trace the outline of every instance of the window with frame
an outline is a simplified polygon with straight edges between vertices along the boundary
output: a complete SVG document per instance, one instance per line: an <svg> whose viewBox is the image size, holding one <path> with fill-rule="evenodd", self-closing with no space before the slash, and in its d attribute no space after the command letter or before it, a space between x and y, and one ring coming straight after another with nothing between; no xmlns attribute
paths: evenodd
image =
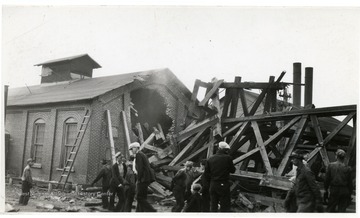
<svg viewBox="0 0 360 218"><path fill-rule="evenodd" d="M64 124L63 141L62 151L61 154L62 158L61 159L61 163L60 167L63 168L65 165L67 160L69 159L70 153L74 145L75 140L77 135L77 122L74 118L70 118L66 120Z"/></svg>
<svg viewBox="0 0 360 218"><path fill-rule="evenodd" d="M43 153L43 149L45 133L45 122L43 119L39 119L35 121L34 126L33 144L32 149L32 155L31 155L35 165L41 165Z"/></svg>

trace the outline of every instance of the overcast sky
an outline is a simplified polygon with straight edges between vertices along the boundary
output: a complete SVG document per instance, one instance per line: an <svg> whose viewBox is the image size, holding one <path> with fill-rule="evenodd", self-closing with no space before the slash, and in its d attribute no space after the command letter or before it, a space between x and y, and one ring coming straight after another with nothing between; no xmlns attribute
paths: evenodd
<svg viewBox="0 0 360 218"><path fill-rule="evenodd" d="M15 87L40 84L41 68L33 65L49 60L86 53L103 67L95 70L92 76L96 77L161 68L169 68L191 91L196 78L209 83L213 77L227 81L233 81L235 76L241 76L243 81L267 82L270 76L278 77L283 70L288 71L283 82L292 82L292 67L294 62L301 62L304 82L304 67L314 67L314 94L313 101L316 107L321 107L357 104L359 97L359 48L360 30L359 26L360 10L355 8L339 8L311 7L301 8L279 7L217 7L131 6L3 6L2 21L2 83Z"/></svg>

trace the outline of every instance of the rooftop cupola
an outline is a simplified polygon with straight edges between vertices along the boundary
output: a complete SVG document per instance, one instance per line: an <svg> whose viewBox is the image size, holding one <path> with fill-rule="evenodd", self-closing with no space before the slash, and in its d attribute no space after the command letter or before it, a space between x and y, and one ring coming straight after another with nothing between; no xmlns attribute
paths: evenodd
<svg viewBox="0 0 360 218"><path fill-rule="evenodd" d="M35 66L42 66L41 80L41 84L48 83L67 81L86 78L92 78L93 69L100 68L102 67L96 62L87 54L80 55L48 61L34 65Z"/></svg>

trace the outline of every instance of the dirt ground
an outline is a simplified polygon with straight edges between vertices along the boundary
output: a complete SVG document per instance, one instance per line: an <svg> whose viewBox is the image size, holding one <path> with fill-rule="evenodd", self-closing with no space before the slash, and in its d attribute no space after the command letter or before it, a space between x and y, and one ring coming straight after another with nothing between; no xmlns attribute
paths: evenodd
<svg viewBox="0 0 360 218"><path fill-rule="evenodd" d="M6 183L5 192L5 203L10 205L13 207L14 211L19 213L24 212L111 212L104 209L100 206L85 206L85 203L98 203L102 201L99 194L95 193L91 193L81 192L77 194L73 191L70 193L65 193L61 191L55 190L51 193L48 193L48 190L44 188L35 187L31 189L31 196L28 205L24 206L18 204L20 193L21 195L21 185L17 184L10 186ZM167 199L165 200L149 195L148 198L149 201L158 212L171 212L172 204L174 201L171 199ZM135 210L136 204L136 200L134 200L132 212L136 211Z"/></svg>

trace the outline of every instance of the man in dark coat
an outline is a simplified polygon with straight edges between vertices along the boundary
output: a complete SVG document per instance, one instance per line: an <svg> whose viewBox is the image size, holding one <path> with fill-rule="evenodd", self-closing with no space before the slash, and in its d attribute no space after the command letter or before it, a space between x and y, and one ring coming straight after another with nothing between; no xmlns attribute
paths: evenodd
<svg viewBox="0 0 360 218"><path fill-rule="evenodd" d="M176 173L171 182L171 189L175 198L176 203L172 209L172 212L181 212L185 204L185 198L186 186L186 182L187 176L185 170L186 172L186 167L181 169Z"/></svg>
<svg viewBox="0 0 360 218"><path fill-rule="evenodd" d="M132 206L134 200L136 188L136 177L133 171L133 166L132 162L128 161L127 163L126 161L127 171L125 178L125 205L124 212L131 212Z"/></svg>
<svg viewBox="0 0 360 218"><path fill-rule="evenodd" d="M113 210L116 212L122 212L124 208L125 199L124 188L124 178L126 175L127 170L126 167L125 163L122 161L123 159L121 152L117 152L115 156L117 161L112 167L111 169L112 173L112 177L110 183L110 201L109 210ZM115 195L119 196L118 197L118 201L116 206L114 210L114 205Z"/></svg>
<svg viewBox="0 0 360 218"><path fill-rule="evenodd" d="M210 200L211 204L210 208L211 212L218 212L218 205L220 201L220 212L230 212L230 206L231 202L230 195L230 173L235 173L235 167L232 161L232 159L228 152L230 148L226 142L223 141L219 143L219 149L216 154L209 158L206 163L204 175L206 179L210 184Z"/></svg>
<svg viewBox="0 0 360 218"><path fill-rule="evenodd" d="M104 209L108 208L108 191L110 187L111 174L111 170L109 166L108 164L107 166L107 159L106 161L105 159L101 161L102 166L103 165L99 173L92 183L91 182L91 186L94 186L95 183L101 179L102 179L102 201L103 207Z"/></svg>
<svg viewBox="0 0 360 218"><path fill-rule="evenodd" d="M19 203L19 205L27 205L30 197L30 190L32 187L33 180L32 179L31 170L31 166L33 166L33 161L30 157L27 161L27 165L24 169L22 176L22 192L20 196Z"/></svg>
<svg viewBox="0 0 360 218"><path fill-rule="evenodd" d="M155 209L151 206L147 200L147 189L151 182L155 181L154 174L151 168L147 157L144 153L140 151L140 145L138 142L134 142L129 145L129 151L130 149L135 157L133 166L134 172L137 176L136 189L136 195L137 203L136 212L156 212L156 209Z"/></svg>
<svg viewBox="0 0 360 218"><path fill-rule="evenodd" d="M350 202L352 190L353 190L351 172L351 168L345 165L344 162L345 155L345 151L338 149L336 153L336 162L330 163L327 170L325 177L324 186L326 195L328 195L328 191L330 188L330 193L327 210L329 212L346 212L346 209Z"/></svg>
<svg viewBox="0 0 360 218"><path fill-rule="evenodd" d="M297 208L296 212L323 212L322 199L319 187L316 183L314 174L303 162L304 156L301 151L298 150L293 152L290 156L292 163L297 167L296 174L295 182L293 187L288 193L284 203L285 207L290 204L292 198L295 197L296 199Z"/></svg>

